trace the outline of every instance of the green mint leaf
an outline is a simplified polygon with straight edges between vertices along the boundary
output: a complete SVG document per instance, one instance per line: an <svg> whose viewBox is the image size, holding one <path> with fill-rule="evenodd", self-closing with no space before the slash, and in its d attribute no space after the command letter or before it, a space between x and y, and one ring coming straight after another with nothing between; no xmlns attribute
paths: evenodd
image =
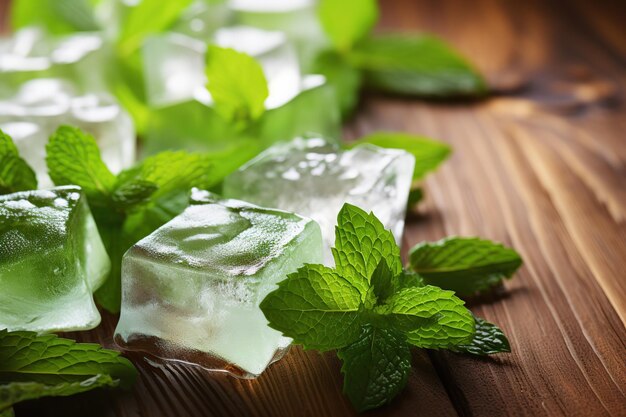
<svg viewBox="0 0 626 417"><path fill-rule="evenodd" d="M481 75L463 58L444 42L431 36L413 35L386 35L368 38L357 44L350 54L350 59L354 66L363 70L365 84L371 88L396 94L432 97L471 96L486 94L486 85Z"/></svg>
<svg viewBox="0 0 626 417"><path fill-rule="evenodd" d="M100 152L94 138L77 128L69 126L60 126L50 139L46 147L47 155L46 160L50 177L56 185L77 185L81 187L87 196L91 205L98 204L104 205L110 199L109 195L115 183L115 177L109 170L100 157Z"/></svg>
<svg viewBox="0 0 626 417"><path fill-rule="evenodd" d="M378 304L382 304L395 292L393 275L387 263L384 259L381 259L378 265L372 275L370 283L376 297Z"/></svg>
<svg viewBox="0 0 626 417"><path fill-rule="evenodd" d="M324 75L327 84L333 87L335 94L335 100L338 101L343 118L350 116L358 102L360 89L362 82L361 72L355 68L341 55L334 51L326 51L317 56L313 64L312 73Z"/></svg>
<svg viewBox="0 0 626 417"><path fill-rule="evenodd" d="M222 48L211 44L207 52L206 73L208 80L207 87L214 101L214 108L221 116L227 120L245 124L261 117L265 110L264 103L269 94L267 82L261 66L255 59L248 55L229 48Z"/></svg>
<svg viewBox="0 0 626 417"><path fill-rule="evenodd" d="M87 387L92 388L108 385L129 388L136 378L136 370L128 360L119 356L119 352L104 349L98 344L80 344L71 340L60 338L55 335L38 335L33 332L0 330L0 409L7 408L18 401L49 395L70 395L75 392L85 391Z"/></svg>
<svg viewBox="0 0 626 417"><path fill-rule="evenodd" d="M9 408L1 409L0 410L0 417L15 417L15 415L12 407L7 407ZM2 397L2 395L0 392L0 397ZM0 398L0 402L2 401Z"/></svg>
<svg viewBox="0 0 626 417"><path fill-rule="evenodd" d="M420 202L421 202L424 196L424 193L422 188L421 187L417 187L410 190L407 203L407 211L411 210L414 207Z"/></svg>
<svg viewBox="0 0 626 417"><path fill-rule="evenodd" d="M123 207L127 209L147 202L150 198L159 188L155 183L139 178L135 178L124 182L120 183L115 187L111 196L112 200L116 206Z"/></svg>
<svg viewBox="0 0 626 417"><path fill-rule="evenodd" d="M385 260L394 277L402 272L402 262L400 256L400 251L391 232L385 229L381 222L372 213L368 214L360 208L346 203L342 208L338 216L336 231L335 246L332 250L337 272L342 276L348 279L361 292L364 302L370 287L370 279L381 260Z"/></svg>
<svg viewBox="0 0 626 417"><path fill-rule="evenodd" d="M359 412L378 407L392 400L404 387L411 367L410 362L411 356L405 337L400 333L390 329L382 329L367 325L363 327L362 332L358 340L349 346L339 349L337 353L343 364L341 370L344 375L344 392L350 399L352 403Z"/></svg>
<svg viewBox="0 0 626 417"><path fill-rule="evenodd" d="M344 0L340 1L332 0L321 0L318 7L318 15L323 29L334 45L340 51L347 51L357 42L369 34L376 23L379 15L378 6L376 0Z"/></svg>
<svg viewBox="0 0 626 417"><path fill-rule="evenodd" d="M358 290L347 280L332 269L321 265L306 265L279 283L277 289L266 296L260 306L271 327L282 332L286 336L293 338L295 343L301 344L307 349L314 349L325 351L344 347L357 339L360 332L361 296Z"/></svg>
<svg viewBox="0 0 626 417"><path fill-rule="evenodd" d="M356 145L366 143L385 148L393 148L402 149L412 154L415 158L415 165L413 177L414 180L422 179L427 173L436 169L443 161L447 159L451 152L450 146L442 142L437 141L421 136L412 135L403 133L383 132L378 132L359 139L359 140L350 145Z"/></svg>
<svg viewBox="0 0 626 417"><path fill-rule="evenodd" d="M151 0L141 0L138 4L130 8L127 13L122 22L120 34L118 41L118 48L122 56L127 56L131 54L141 47L144 40L148 35L160 32L169 28L180 15L183 10L191 4L192 0L179 0L173 1Z"/></svg>
<svg viewBox="0 0 626 417"><path fill-rule="evenodd" d="M21 191L35 189L37 188L37 181L35 173L29 165L21 158L12 138L0 129L0 194L6 194Z"/></svg>
<svg viewBox="0 0 626 417"><path fill-rule="evenodd" d="M377 313L392 320L399 326L399 330L408 331L407 336L408 342L418 347L435 349L444 348L465 344L471 340L474 334L475 322L471 312L464 306L464 302L449 291L432 286L424 286L422 287L410 287L401 290L388 299L386 304L377 309Z"/></svg>
<svg viewBox="0 0 626 417"><path fill-rule="evenodd" d="M410 267L416 272L423 277L426 283L452 290L463 296L471 295L477 292L485 290L499 283L505 278L510 278L522 263L521 257L513 250L493 242L476 238L468 238L452 237L433 243L421 243L412 248L409 255Z"/></svg>
<svg viewBox="0 0 626 417"><path fill-rule="evenodd" d="M19 402L50 396L69 396L101 387L114 387L118 384L108 375L103 375L99 374L91 377L84 377L82 381L68 382L47 383L35 382L13 382L6 384L0 384L0 408L3 406L10 406Z"/></svg>
<svg viewBox="0 0 626 417"><path fill-rule="evenodd" d="M486 355L504 352L510 352L510 345L508 340L504 333L494 324L490 323L483 319L475 317L475 333L473 338L470 343L454 346L451 350L462 353L467 353L475 355Z"/></svg>
<svg viewBox="0 0 626 417"><path fill-rule="evenodd" d="M150 195L150 200L155 200L174 192L182 191L186 193L190 191L192 187L209 188L216 184L221 179L215 177L212 172L213 166L211 154L191 153L184 151L165 151L146 158L138 165L120 173L115 184L115 189L121 189L134 186L138 184L143 184L144 192L149 192L147 183L151 183L156 189Z"/></svg>
<svg viewBox="0 0 626 417"><path fill-rule="evenodd" d="M421 287L426 285L423 278L415 272L408 270L404 270L400 275L396 277L395 289L394 292L397 292L405 288L417 287Z"/></svg>
<svg viewBox="0 0 626 417"><path fill-rule="evenodd" d="M11 26L15 29L22 28L28 26L38 26L44 28L48 33L57 34L66 34L78 31L94 31L99 29L96 22L93 8L88 0L13 0L11 6Z"/></svg>

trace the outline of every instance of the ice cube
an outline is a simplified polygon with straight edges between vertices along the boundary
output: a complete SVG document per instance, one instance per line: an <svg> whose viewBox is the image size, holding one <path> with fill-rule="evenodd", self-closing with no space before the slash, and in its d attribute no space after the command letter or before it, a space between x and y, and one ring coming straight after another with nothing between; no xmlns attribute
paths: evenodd
<svg viewBox="0 0 626 417"><path fill-rule="evenodd" d="M414 165L414 157L405 151L393 149L385 149L369 145L361 145L345 151L319 138L298 138L290 142L274 145L226 178L223 192L226 197L242 199L261 206L278 208L312 218L319 223L324 240L326 264L332 265L332 255L330 249L334 243L334 231L337 215L344 203L351 203L375 214L387 228L392 231L399 244L403 233L405 213Z"/></svg>
<svg viewBox="0 0 626 417"><path fill-rule="evenodd" d="M63 78L73 81L81 90L102 91L106 89L105 75L102 69L107 59L108 51L100 34L96 33L80 32L63 36L49 36L39 28L29 27L18 31L9 37L0 38L0 97L7 97L13 95L17 87L27 80L46 77Z"/></svg>
<svg viewBox="0 0 626 417"><path fill-rule="evenodd" d="M36 171L40 187L44 188L53 184L48 176L45 161L45 146L49 137L60 125L65 124L76 126L93 135L97 142L103 159L110 169L116 173L134 163L136 141L134 128L130 117L112 97L104 93L79 95L69 82L58 79L36 79L23 84L15 96L8 100L0 101L0 128L13 137L21 155Z"/></svg>
<svg viewBox="0 0 626 417"><path fill-rule="evenodd" d="M233 20L236 24L249 26L267 30L271 30L284 32L289 40L295 45L302 66L308 71L315 56L323 49L329 45L317 15L317 0L293 0L289 1L279 0L230 0L228 4L233 13Z"/></svg>
<svg viewBox="0 0 626 417"><path fill-rule="evenodd" d="M160 358L195 363L212 370L229 372L240 377L252 377L260 374L291 341L269 326L258 304L278 283L304 263L319 263L322 259L322 244L319 226L312 220L282 211L262 208L236 200L220 200L208 192L194 190L193 203L183 213L136 244L125 254L122 264L122 310L115 337L118 344L125 349L146 351Z"/></svg>
<svg viewBox="0 0 626 417"><path fill-rule="evenodd" d="M205 42L177 33L167 33L149 38L143 47L144 71L146 75L146 90L150 105L158 107L189 100L196 99L210 106L213 100L206 88L205 55L207 46ZM298 95L303 89L297 56L283 33L274 31L266 31L254 28L239 26L218 29L215 33L212 42L220 46L234 49L254 57L260 64L268 81L269 96L265 104L268 109L280 107Z"/></svg>
<svg viewBox="0 0 626 417"><path fill-rule="evenodd" d="M205 86L204 59L206 44L184 35L171 33L152 37L145 44L143 49L147 96L152 109L148 123L144 151L148 154L173 147L207 151L224 151L223 147L236 146L241 141L247 141L263 149L269 144L309 132L314 132L330 137L336 137L340 128L340 120L333 89L325 83L324 77L317 75L301 76L297 60L291 47L280 32L271 32L242 27L220 29L215 35L214 40L222 46L231 46L249 53L259 60L268 79L270 94L265 104L268 110L252 132L235 128L233 123L224 120L212 109L212 99ZM323 109L316 112L310 109Z"/></svg>
<svg viewBox="0 0 626 417"><path fill-rule="evenodd" d="M92 293L104 282L110 269L110 262L99 235L85 198L77 186L68 186L44 190L29 191L0 196L0 289L0 328L12 330L28 330L42 332L84 330L96 327L100 321L100 316L93 301Z"/></svg>

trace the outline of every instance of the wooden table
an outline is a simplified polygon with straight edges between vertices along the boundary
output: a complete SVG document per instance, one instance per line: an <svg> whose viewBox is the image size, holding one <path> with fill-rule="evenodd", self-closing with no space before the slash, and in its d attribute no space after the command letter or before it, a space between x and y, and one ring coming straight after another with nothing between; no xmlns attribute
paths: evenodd
<svg viewBox="0 0 626 417"><path fill-rule="evenodd" d="M518 249L526 263L504 292L472 303L472 311L501 326L511 341L512 353L480 359L443 352L414 351L412 373L406 390L391 404L367 415L394 416L503 416L507 415L626 416L626 108L624 102L626 79L626 8L623 1L606 2L539 0L513 1L500 0L442 1L384 0L381 29L430 31L444 37L473 59L498 93L482 102L436 103L368 95L354 120L346 126L346 136L354 137L381 129L405 131L435 137L454 146L454 156L425 182L426 200L410 217L404 239L404 250L423 240L435 240L451 234L481 236L499 241ZM16 406L18 416L270 416L343 416L355 414L341 391L340 363L334 355L293 349L283 360L269 368L257 381L238 380L182 365L155 368L135 357L140 376L133 393L92 392L73 399L48 399ZM116 318L105 314L103 325L94 331L73 334L76 339L110 345Z"/></svg>

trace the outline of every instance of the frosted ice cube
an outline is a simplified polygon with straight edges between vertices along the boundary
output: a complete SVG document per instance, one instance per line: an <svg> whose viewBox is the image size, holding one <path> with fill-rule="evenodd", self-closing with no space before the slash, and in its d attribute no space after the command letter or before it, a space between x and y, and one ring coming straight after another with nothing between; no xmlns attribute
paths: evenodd
<svg viewBox="0 0 626 417"><path fill-rule="evenodd" d="M116 342L126 349L147 351L160 358L192 362L213 370L229 372L240 377L251 377L260 374L291 341L279 332L270 328L259 306L264 297L289 273L293 272L304 263L319 263L322 258L322 244L319 226L311 220L286 212L258 207L237 200L218 200L209 192L194 190L194 202L180 215L139 242L125 254L122 264L122 310L116 332Z"/></svg>
<svg viewBox="0 0 626 417"><path fill-rule="evenodd" d="M146 90L149 103L158 107L195 99L210 106L212 99L206 87L205 63L206 43L202 41L177 33L168 33L149 38L143 46L144 70L146 77ZM268 82L269 95L264 106L269 109L280 107L291 100L308 87L302 82L297 55L282 32L268 31L247 27L239 26L218 29L213 36L213 43L247 53L257 59L263 69Z"/></svg>
<svg viewBox="0 0 626 417"><path fill-rule="evenodd" d="M36 171L40 187L46 187L52 185L47 173L45 161L45 146L49 137L60 125L65 124L76 126L93 135L98 143L103 160L113 172L118 172L134 163L136 141L134 128L130 117L117 103L112 97L104 93L79 95L69 82L57 79L38 79L24 83L14 97L8 100L0 101L0 128L13 137L21 155Z"/></svg>
<svg viewBox="0 0 626 417"><path fill-rule="evenodd" d="M108 52L101 35L97 33L81 32L63 36L50 36L38 28L30 27L19 30L9 37L0 38L0 97L6 97L12 95L17 87L27 80L45 77L60 77L72 80L81 90L87 89L100 91L106 89L106 84L104 74L101 69L106 61Z"/></svg>
<svg viewBox="0 0 626 417"><path fill-rule="evenodd" d="M0 327L12 330L28 330L42 332L84 330L96 327L100 321L100 316L94 304L92 294L105 280L110 269L110 262L85 199L79 187L68 186L45 190L29 191L0 196L0 289Z"/></svg>
<svg viewBox="0 0 626 417"><path fill-rule="evenodd" d="M225 179L224 186L224 196L231 198L237 198L267 207L274 207L312 218L320 224L325 245L325 259L327 264L332 264L332 255L330 249L334 243L334 231L337 215L344 203L351 203L375 214L387 228L392 231L399 244L403 233L405 213L414 165L414 157L405 151L393 149L385 149L369 145L361 145L349 150L341 150L335 145L318 138L297 138L291 142L274 145Z"/></svg>

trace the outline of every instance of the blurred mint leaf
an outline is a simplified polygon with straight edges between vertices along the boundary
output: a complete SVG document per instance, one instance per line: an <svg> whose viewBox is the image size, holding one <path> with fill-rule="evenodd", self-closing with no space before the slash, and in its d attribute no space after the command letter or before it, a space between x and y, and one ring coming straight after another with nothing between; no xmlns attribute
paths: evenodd
<svg viewBox="0 0 626 417"><path fill-rule="evenodd" d="M154 193L159 189L158 185L153 182L139 178L133 178L116 185L111 196L113 203L118 206L126 208L130 208L147 202Z"/></svg>
<svg viewBox="0 0 626 417"><path fill-rule="evenodd" d="M370 325L365 325L358 340L349 346L339 349L337 354L343 363L341 370L344 375L344 382L343 391L350 399L352 403L359 412L378 407L392 400L405 386L411 366L410 361L411 357L409 348L403 334L394 330L376 328Z"/></svg>
<svg viewBox="0 0 626 417"><path fill-rule="evenodd" d="M377 35L360 41L351 52L349 58L353 65L362 70L366 85L374 89L397 94L430 97L474 96L485 95L487 88L484 79L467 61L442 40L426 35Z"/></svg>
<svg viewBox="0 0 626 417"><path fill-rule="evenodd" d="M221 116L227 120L242 124L257 120L265 111L264 103L269 94L267 82L261 66L255 59L248 55L229 48L222 48L214 45L210 45L207 52L206 65L206 73L208 80L207 87L214 101L214 108Z"/></svg>
<svg viewBox="0 0 626 417"><path fill-rule="evenodd" d="M173 1L151 0L141 0L138 4L130 7L122 22L120 33L118 40L118 48L122 56L129 56L142 46L142 42L148 35L166 30L176 21L184 9L192 3L192 0L177 0Z"/></svg>
<svg viewBox="0 0 626 417"><path fill-rule="evenodd" d="M90 204L104 205L109 198L115 182L115 177L101 159L100 152L95 140L92 136L75 127L67 126L60 126L50 138L46 148L47 155L46 160L50 177L56 185L77 185L81 187L89 200Z"/></svg>
<svg viewBox="0 0 626 417"><path fill-rule="evenodd" d="M335 94L335 99L339 104L341 112L343 118L350 116L356 107L358 102L360 89L362 82L361 72L355 68L341 55L334 51L326 51L317 56L313 64L312 73L324 75L327 84L333 87Z"/></svg>
<svg viewBox="0 0 626 417"><path fill-rule="evenodd" d="M37 188L37 181L35 173L32 169L19 155L19 153L11 137L0 129L0 195L21 191L35 189Z"/></svg>
<svg viewBox="0 0 626 417"><path fill-rule="evenodd" d="M346 279L330 268L320 265L306 265L279 283L279 288L267 295L260 305L271 327L294 339L295 343L302 344L305 348L323 351L344 347L358 338L360 331L359 321L361 298L359 291Z"/></svg>
<svg viewBox="0 0 626 417"><path fill-rule="evenodd" d="M477 238L450 237L434 243L423 242L412 248L409 255L411 269L423 277L426 283L455 291L462 296L467 296L490 288L500 283L503 279L511 277L522 264L522 260L518 253L497 243Z"/></svg>
<svg viewBox="0 0 626 417"><path fill-rule="evenodd" d="M415 158L415 165L413 177L414 180L422 179L427 173L436 169L442 162L448 158L451 152L451 147L443 142L436 141L426 137L395 132L376 132L351 143L350 146L355 146L361 144L370 144L385 148L389 148L402 149L412 154Z"/></svg>
<svg viewBox="0 0 626 417"><path fill-rule="evenodd" d="M115 351L103 349L99 344L80 344L68 339L59 338L55 335L38 335L33 332L0 330L0 410L5 410L20 401L47 396L66 396L103 386L130 388L136 379L137 372L131 363Z"/></svg>
<svg viewBox="0 0 626 417"><path fill-rule="evenodd" d="M467 353L475 355L486 355L505 352L510 352L510 345L508 340L504 333L494 324L490 323L483 319L475 317L475 333L470 343L456 346L450 349L456 352L463 353Z"/></svg>
<svg viewBox="0 0 626 417"><path fill-rule="evenodd" d="M94 9L89 0L13 0L11 4L11 25L14 30L29 26L38 26L44 28L48 33L55 34L67 34L78 31L94 31L100 29L95 19Z"/></svg>
<svg viewBox="0 0 626 417"><path fill-rule="evenodd" d="M320 0L318 7L318 15L322 26L326 34L337 49L344 52L349 50L354 44L369 34L376 23L379 16L378 5L376 0L344 0L340 1L332 0Z"/></svg>

